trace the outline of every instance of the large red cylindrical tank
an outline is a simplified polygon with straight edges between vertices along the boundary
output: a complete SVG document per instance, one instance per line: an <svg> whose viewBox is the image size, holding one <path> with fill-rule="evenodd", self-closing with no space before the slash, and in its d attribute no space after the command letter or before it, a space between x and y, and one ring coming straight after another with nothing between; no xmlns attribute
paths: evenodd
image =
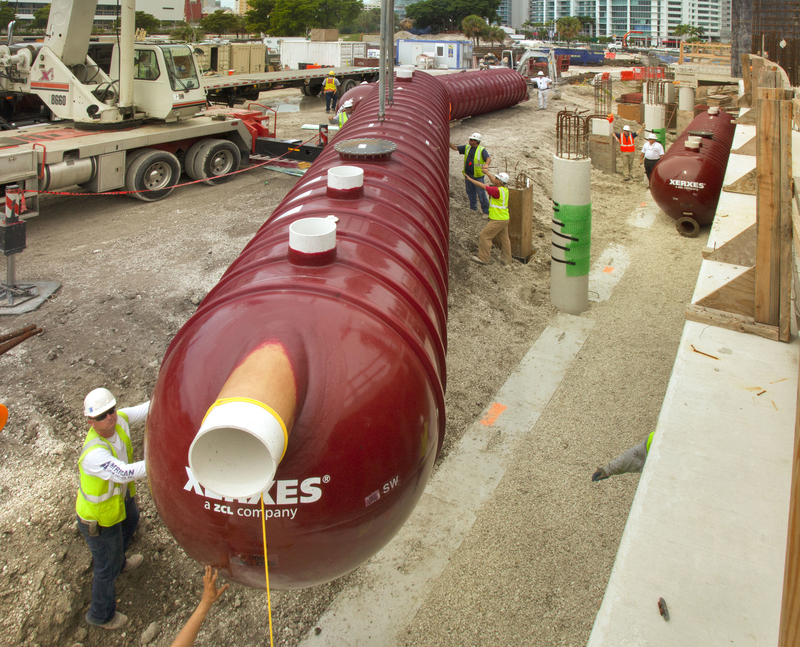
<svg viewBox="0 0 800 647"><path fill-rule="evenodd" d="M395 80L394 104L386 108L386 121L377 121L378 92L369 95L335 138L341 155L330 144L290 192L171 343L161 367L148 418L145 451L152 494L161 518L181 546L197 561L219 567L228 578L256 588L265 584L259 496L226 500L202 485L189 466L187 454L204 417L234 370L266 344L278 345L289 359L295 382L297 409L284 457L264 498L271 587L288 589L312 586L339 577L360 565L387 543L407 519L423 491L442 442L445 425L444 405L448 256L450 97L439 79L417 71L411 80ZM306 218L338 217L335 252L307 256L288 251L289 226ZM334 190L327 186L328 172L341 172L344 165L363 173L363 189Z"/></svg>
<svg viewBox="0 0 800 647"><path fill-rule="evenodd" d="M487 70L466 70L453 74L442 75L436 77L446 88L451 106L451 119L460 119L487 113L528 100L529 96L525 79L515 70L507 68L498 68Z"/></svg>
<svg viewBox="0 0 800 647"><path fill-rule="evenodd" d="M698 234L699 226L712 222L716 212L735 130L734 117L726 112L711 108L716 114L706 111L696 117L676 140L653 169L650 181L650 191L656 203L666 214L677 221L678 230L685 235L692 236ZM690 136L700 137L700 149L690 149L686 146Z"/></svg>

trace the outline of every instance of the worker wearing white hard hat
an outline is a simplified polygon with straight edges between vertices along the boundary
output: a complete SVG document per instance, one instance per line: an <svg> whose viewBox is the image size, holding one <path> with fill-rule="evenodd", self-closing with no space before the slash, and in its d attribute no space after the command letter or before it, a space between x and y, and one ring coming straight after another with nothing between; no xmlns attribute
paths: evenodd
<svg viewBox="0 0 800 647"><path fill-rule="evenodd" d="M644 163L644 169L649 185L652 173L654 168L665 152L663 147L655 133L651 132L646 135L646 141L641 150L640 163Z"/></svg>
<svg viewBox="0 0 800 647"><path fill-rule="evenodd" d="M548 104L549 89L552 83L551 79L545 75L542 71L539 71L533 81L538 86L539 109L543 110L547 108Z"/></svg>
<svg viewBox="0 0 800 647"><path fill-rule="evenodd" d="M510 266L512 262L510 238L508 233L509 217L509 191L507 186L510 179L508 173L502 172L495 175L488 169L484 169L486 175L492 184L487 185L467 177L467 181L473 183L479 190L483 190L489 197L489 221L479 235L478 250L477 256L472 256L471 260L482 265L488 265L491 261L491 252L493 241L497 240L501 250L501 265Z"/></svg>
<svg viewBox="0 0 800 647"><path fill-rule="evenodd" d="M352 99L349 99L342 104L342 108L338 115L338 125L340 129L344 126L347 121L354 111L354 103Z"/></svg>
<svg viewBox="0 0 800 647"><path fill-rule="evenodd" d="M627 181L631 180L633 176L633 162L636 150L635 139L643 130L643 125L636 133L632 133L629 125L624 125L622 133L613 133L619 145L622 161L624 180Z"/></svg>
<svg viewBox="0 0 800 647"><path fill-rule="evenodd" d="M491 163L491 158L488 152L481 144L482 138L480 133L474 132L470 137L467 145L460 146L450 143L450 148L464 156L462 171L465 177L465 187L471 210L476 211L479 202L483 213L487 217L489 213L489 201L485 192L476 188L477 184L470 182L471 178L479 183L484 183L484 167Z"/></svg>
<svg viewBox="0 0 800 647"><path fill-rule="evenodd" d="M94 572L91 605L86 615L87 623L110 630L118 629L127 623L127 616L116 611L116 580L120 573L132 570L140 566L143 560L141 554L124 557L138 524L139 512L135 498L136 491L133 482L146 476L145 461L134 462L130 431L130 427L145 421L149 410L149 401L134 407L117 410L115 396L105 388L97 388L89 393L84 400L84 414L90 427L78 460L80 484L76 505L79 530L86 540L94 560Z"/></svg>

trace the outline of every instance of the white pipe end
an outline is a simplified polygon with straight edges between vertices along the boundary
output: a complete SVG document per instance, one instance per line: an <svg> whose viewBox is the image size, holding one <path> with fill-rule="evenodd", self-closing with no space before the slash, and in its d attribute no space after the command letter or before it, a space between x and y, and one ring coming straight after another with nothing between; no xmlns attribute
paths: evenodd
<svg viewBox="0 0 800 647"><path fill-rule="evenodd" d="M405 69L402 67L396 70L396 77L399 79L411 79L413 76L413 69Z"/></svg>
<svg viewBox="0 0 800 647"><path fill-rule="evenodd" d="M690 150L695 152L699 151L701 146L699 142L689 141L687 140L685 143L685 150Z"/></svg>
<svg viewBox="0 0 800 647"><path fill-rule="evenodd" d="M363 169L353 166L340 166L329 169L327 175L327 186L332 189L341 190L348 190L362 187L364 182L364 174Z"/></svg>
<svg viewBox="0 0 800 647"><path fill-rule="evenodd" d="M719 113L719 107L713 106L708 108L708 114L711 115L718 115Z"/></svg>
<svg viewBox="0 0 800 647"><path fill-rule="evenodd" d="M325 218L307 218L295 221L290 226L289 247L294 251L306 254L316 254L332 250L336 247L336 223L338 219L334 216L329 216Z"/></svg>
<svg viewBox="0 0 800 647"><path fill-rule="evenodd" d="M221 496L234 499L251 497L267 490L271 485L285 449L286 439L282 425L275 416L259 405L244 401L231 401L215 406L206 416L189 449L189 465L195 477L207 489Z"/></svg>

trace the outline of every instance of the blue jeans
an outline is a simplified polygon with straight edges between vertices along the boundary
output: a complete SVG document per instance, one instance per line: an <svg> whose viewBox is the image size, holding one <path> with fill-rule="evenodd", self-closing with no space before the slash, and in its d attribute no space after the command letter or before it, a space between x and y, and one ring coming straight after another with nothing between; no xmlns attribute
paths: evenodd
<svg viewBox="0 0 800 647"><path fill-rule="evenodd" d="M116 608L116 596L115 583L125 564L125 554L131 542L139 520L139 512L135 499L125 495L126 519L110 527L98 526L99 536L89 536L89 525L78 517L78 526L88 545L94 561L94 565L91 606L86 615L87 623L94 625L103 625L115 616Z"/></svg>
<svg viewBox="0 0 800 647"><path fill-rule="evenodd" d="M333 109L334 110L336 109L337 99L337 92L325 92L326 107L326 111Z"/></svg>
<svg viewBox="0 0 800 647"><path fill-rule="evenodd" d="M470 209L477 210L477 202L479 201L484 214L488 214L489 210L489 204L488 195L484 189L476 186L465 177L465 182L466 190L470 205ZM475 179L480 182L485 183L485 176L480 177Z"/></svg>

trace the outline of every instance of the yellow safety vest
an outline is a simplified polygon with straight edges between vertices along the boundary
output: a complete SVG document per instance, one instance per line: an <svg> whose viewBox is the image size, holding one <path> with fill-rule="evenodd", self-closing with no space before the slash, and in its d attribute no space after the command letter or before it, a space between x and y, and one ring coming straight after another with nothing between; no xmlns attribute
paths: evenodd
<svg viewBox="0 0 800 647"><path fill-rule="evenodd" d="M494 198L490 196L489 205L489 220L509 220L508 202L509 190L504 187L497 187L500 194L500 198Z"/></svg>
<svg viewBox="0 0 800 647"><path fill-rule="evenodd" d="M646 451L649 453L650 446L654 435L655 431L654 431L649 434L646 445Z"/></svg>
<svg viewBox="0 0 800 647"><path fill-rule="evenodd" d="M345 110L341 110L343 111L339 113L338 118L338 124L339 128L342 128L348 119L348 116Z"/></svg>
<svg viewBox="0 0 800 647"><path fill-rule="evenodd" d="M107 448L115 458L118 458L112 444L91 428L84 442L82 453L78 460L80 475L80 485L76 503L76 511L79 517L86 521L97 521L100 526L109 527L126 519L125 504L125 486L111 481L87 474L83 469L82 461L90 452L103 447ZM129 434L129 422L126 414L120 412L115 430L122 440L127 450L127 463L133 462L132 446ZM134 483L129 483L128 489L132 498L136 492Z"/></svg>
<svg viewBox="0 0 800 647"><path fill-rule="evenodd" d="M335 77L330 76L325 80L324 91L327 92L333 92L336 90Z"/></svg>
<svg viewBox="0 0 800 647"><path fill-rule="evenodd" d="M484 174L481 167L483 161L482 157L483 147L479 145L475 148L475 152L473 160L473 177L477 178L483 176ZM467 160L471 147L468 145L465 146L464 167L464 171L467 171Z"/></svg>

